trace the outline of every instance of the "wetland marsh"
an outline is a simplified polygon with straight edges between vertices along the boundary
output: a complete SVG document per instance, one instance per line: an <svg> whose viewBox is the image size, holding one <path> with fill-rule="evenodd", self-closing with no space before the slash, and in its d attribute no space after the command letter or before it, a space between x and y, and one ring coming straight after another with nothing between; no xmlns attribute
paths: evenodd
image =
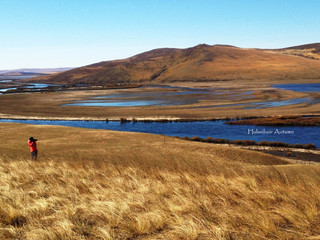
<svg viewBox="0 0 320 240"><path fill-rule="evenodd" d="M206 121L210 119L241 118L268 116L308 114L317 114L320 109L320 102L319 83L303 84L266 84L259 87L250 87L244 84L235 86L230 83L208 87L156 85L148 85L136 88L71 91L37 92L32 93L4 94L0 96L1 103L0 108L0 117L7 120L1 121L17 121L22 123L60 125L78 127L152 133L157 134L162 134L170 136L189 137L197 136L203 138L210 137L234 140L277 141L286 142L292 144L299 143L303 144L312 143L320 147L319 127L296 126L276 128L272 126L255 127L251 125L226 125L224 121ZM177 120L182 119L191 120L195 122L181 122L167 123L155 122L150 123L140 122L132 122L123 124L118 121L122 118L153 121L171 119ZM46 84L35 84L29 83L23 87L39 89L50 87ZM13 84L20 80L14 79L5 79L3 84ZM276 134L280 132L292 132L292 134ZM274 134L266 134L270 131Z"/></svg>
<svg viewBox="0 0 320 240"><path fill-rule="evenodd" d="M155 119L164 118L168 119L175 118L186 118L200 120L216 118L227 118L261 116L268 116L306 114L318 114L320 110L320 93L312 91L294 91L272 87L270 84L263 83L259 85L245 82L236 85L232 83L213 84L205 87L197 86L184 87L180 86L146 86L131 88L91 90L70 90L46 92L41 90L37 92L13 94L2 94L0 98L1 102L0 109L0 117L13 118L46 118L65 119L69 118L98 120L126 118L150 118ZM311 85L315 88L320 83ZM25 87L29 88L31 84Z"/></svg>

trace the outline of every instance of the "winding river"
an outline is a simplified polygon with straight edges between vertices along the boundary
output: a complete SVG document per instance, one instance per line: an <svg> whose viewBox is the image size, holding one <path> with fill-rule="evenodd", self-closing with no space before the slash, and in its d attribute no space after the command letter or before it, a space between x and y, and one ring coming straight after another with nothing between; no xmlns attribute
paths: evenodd
<svg viewBox="0 0 320 240"><path fill-rule="evenodd" d="M49 125L56 125L76 127L95 129L104 129L121 131L138 132L160 134L169 136L190 137L197 136L203 138L209 137L216 138L221 138L233 140L253 140L258 142L266 140L267 141L279 141L293 144L298 143L303 144L312 143L320 147L320 127L280 127L241 125L233 125L225 124L224 120L214 121L177 122L130 122L122 123L118 121L111 121L107 122L101 121L60 121L56 120L52 121L48 120L19 120L1 119L0 122L13 122L30 124Z"/></svg>

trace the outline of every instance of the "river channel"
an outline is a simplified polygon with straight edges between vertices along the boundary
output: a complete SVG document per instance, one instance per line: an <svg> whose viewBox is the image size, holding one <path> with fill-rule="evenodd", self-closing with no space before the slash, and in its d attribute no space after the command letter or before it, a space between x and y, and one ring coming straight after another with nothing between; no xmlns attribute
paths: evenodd
<svg viewBox="0 0 320 240"><path fill-rule="evenodd" d="M220 138L234 140L253 140L257 142L264 141L279 141L293 144L298 143L303 144L312 143L319 147L320 147L320 127L277 127L263 126L241 125L233 125L225 124L224 120L212 121L178 122L130 122L122 123L118 121L111 121L107 122L101 121L84 121L32 120L20 120L0 119L0 122L13 122L30 124L49 125L56 125L96 129L103 129L121 131L140 132L164 135L169 136L190 137L197 136L203 138L211 137L214 138Z"/></svg>

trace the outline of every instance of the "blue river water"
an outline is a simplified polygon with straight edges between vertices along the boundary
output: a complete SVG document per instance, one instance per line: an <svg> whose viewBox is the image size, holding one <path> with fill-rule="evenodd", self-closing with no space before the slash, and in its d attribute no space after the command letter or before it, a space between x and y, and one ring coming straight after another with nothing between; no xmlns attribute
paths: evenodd
<svg viewBox="0 0 320 240"><path fill-rule="evenodd" d="M273 85L273 87L281 89L294 91L303 92L320 92L320 83L303 83L301 84L277 84Z"/></svg>
<svg viewBox="0 0 320 240"><path fill-rule="evenodd" d="M293 144L298 143L303 144L312 143L319 147L320 147L320 127L279 127L263 126L241 125L233 125L223 124L226 122L221 120L217 121L176 122L169 122L165 123L157 122L152 122L148 123L144 122L131 122L121 123L118 121L111 121L107 122L101 121L75 121L25 120L13 120L1 119L0 122L13 122L30 124L51 125L56 125L76 127L95 129L103 129L134 132L140 132L158 134L170 136L189 137L197 136L203 138L209 137L216 138L221 138L233 140L253 140L258 142L261 141L279 141Z"/></svg>

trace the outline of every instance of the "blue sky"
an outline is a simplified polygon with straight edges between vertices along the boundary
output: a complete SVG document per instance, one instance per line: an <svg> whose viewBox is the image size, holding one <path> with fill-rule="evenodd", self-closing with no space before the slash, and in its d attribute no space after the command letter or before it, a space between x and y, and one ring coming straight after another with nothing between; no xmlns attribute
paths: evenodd
<svg viewBox="0 0 320 240"><path fill-rule="evenodd" d="M200 43L215 44L228 44L240 47L269 48L278 48L316 42L320 42L320 0L242 0L149 0L13 0L0 0L0 69L8 69L38 67L76 67L107 60L126 58L139 53L156 48L168 47L181 48L191 47Z"/></svg>

